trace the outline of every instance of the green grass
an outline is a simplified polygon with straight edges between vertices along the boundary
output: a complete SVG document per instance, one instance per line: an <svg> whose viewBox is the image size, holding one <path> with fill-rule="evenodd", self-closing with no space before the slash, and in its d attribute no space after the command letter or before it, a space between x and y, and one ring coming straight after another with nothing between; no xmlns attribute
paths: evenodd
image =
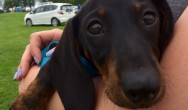
<svg viewBox="0 0 188 110"><path fill-rule="evenodd" d="M37 31L53 29L55 27L49 26L40 26L26 27L23 20L24 16L27 13L3 13L5 14L0 14L0 110L7 110L11 102L15 97L18 93L18 88L17 90L18 84L18 82L13 81L13 76L16 71L22 54L26 46L29 42L29 38L30 34ZM63 28L63 26L60 26L56 28L64 29Z"/></svg>

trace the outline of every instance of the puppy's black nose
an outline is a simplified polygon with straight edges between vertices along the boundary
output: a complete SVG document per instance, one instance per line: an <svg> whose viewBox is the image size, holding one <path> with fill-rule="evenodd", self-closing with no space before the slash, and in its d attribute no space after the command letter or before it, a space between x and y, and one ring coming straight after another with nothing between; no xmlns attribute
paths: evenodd
<svg viewBox="0 0 188 110"><path fill-rule="evenodd" d="M142 101L149 102L154 100L158 94L160 89L160 79L158 74L150 71L139 71L135 72L127 73L124 77L122 81L122 87L125 94L128 98L130 100L135 103L142 103Z"/></svg>

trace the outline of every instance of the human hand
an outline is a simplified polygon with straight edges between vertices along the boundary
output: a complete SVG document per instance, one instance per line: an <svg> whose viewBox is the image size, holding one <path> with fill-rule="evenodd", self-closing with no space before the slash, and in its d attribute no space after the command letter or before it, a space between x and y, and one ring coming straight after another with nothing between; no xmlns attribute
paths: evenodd
<svg viewBox="0 0 188 110"><path fill-rule="evenodd" d="M16 73L15 74L13 79L18 81L25 77L30 69L31 66L36 63L37 64L39 64L40 63L42 58L41 51L44 47L45 47L52 41L59 41L63 31L59 29L54 29L52 30L42 31L31 34L30 39L30 44L26 46L25 50L23 54L19 65ZM53 53L54 49L52 49L46 53L46 56L50 56Z"/></svg>

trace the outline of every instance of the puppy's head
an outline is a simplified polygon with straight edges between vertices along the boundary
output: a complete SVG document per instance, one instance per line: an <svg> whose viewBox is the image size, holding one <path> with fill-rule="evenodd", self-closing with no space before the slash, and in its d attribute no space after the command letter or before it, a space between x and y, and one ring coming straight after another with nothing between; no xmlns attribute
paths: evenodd
<svg viewBox="0 0 188 110"><path fill-rule="evenodd" d="M154 0L108 0L110 1L102 0L91 0L86 2L82 9L74 19L78 25L77 30L79 42L79 46L81 47L82 55L84 56L94 63L94 64L99 71L105 83L106 91L107 96L115 103L121 107L132 108L141 108L148 107L152 105L161 99L164 93L165 85L161 74L161 70L159 64L161 54L164 49L170 38L170 34L172 31L173 25L172 15L170 10L165 0L158 0L157 2Z"/></svg>

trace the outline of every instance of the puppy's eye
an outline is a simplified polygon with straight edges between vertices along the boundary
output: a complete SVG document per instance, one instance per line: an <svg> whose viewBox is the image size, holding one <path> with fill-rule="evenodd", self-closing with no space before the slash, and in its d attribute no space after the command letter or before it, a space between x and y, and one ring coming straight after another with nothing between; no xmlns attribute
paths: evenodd
<svg viewBox="0 0 188 110"><path fill-rule="evenodd" d="M150 25L154 23L155 21L155 15L151 13L146 13L143 17L143 21L146 25Z"/></svg>
<svg viewBox="0 0 188 110"><path fill-rule="evenodd" d="M94 35L102 34L103 30L103 28L102 24L98 21L94 21L89 24L87 29L89 32L90 33Z"/></svg>

